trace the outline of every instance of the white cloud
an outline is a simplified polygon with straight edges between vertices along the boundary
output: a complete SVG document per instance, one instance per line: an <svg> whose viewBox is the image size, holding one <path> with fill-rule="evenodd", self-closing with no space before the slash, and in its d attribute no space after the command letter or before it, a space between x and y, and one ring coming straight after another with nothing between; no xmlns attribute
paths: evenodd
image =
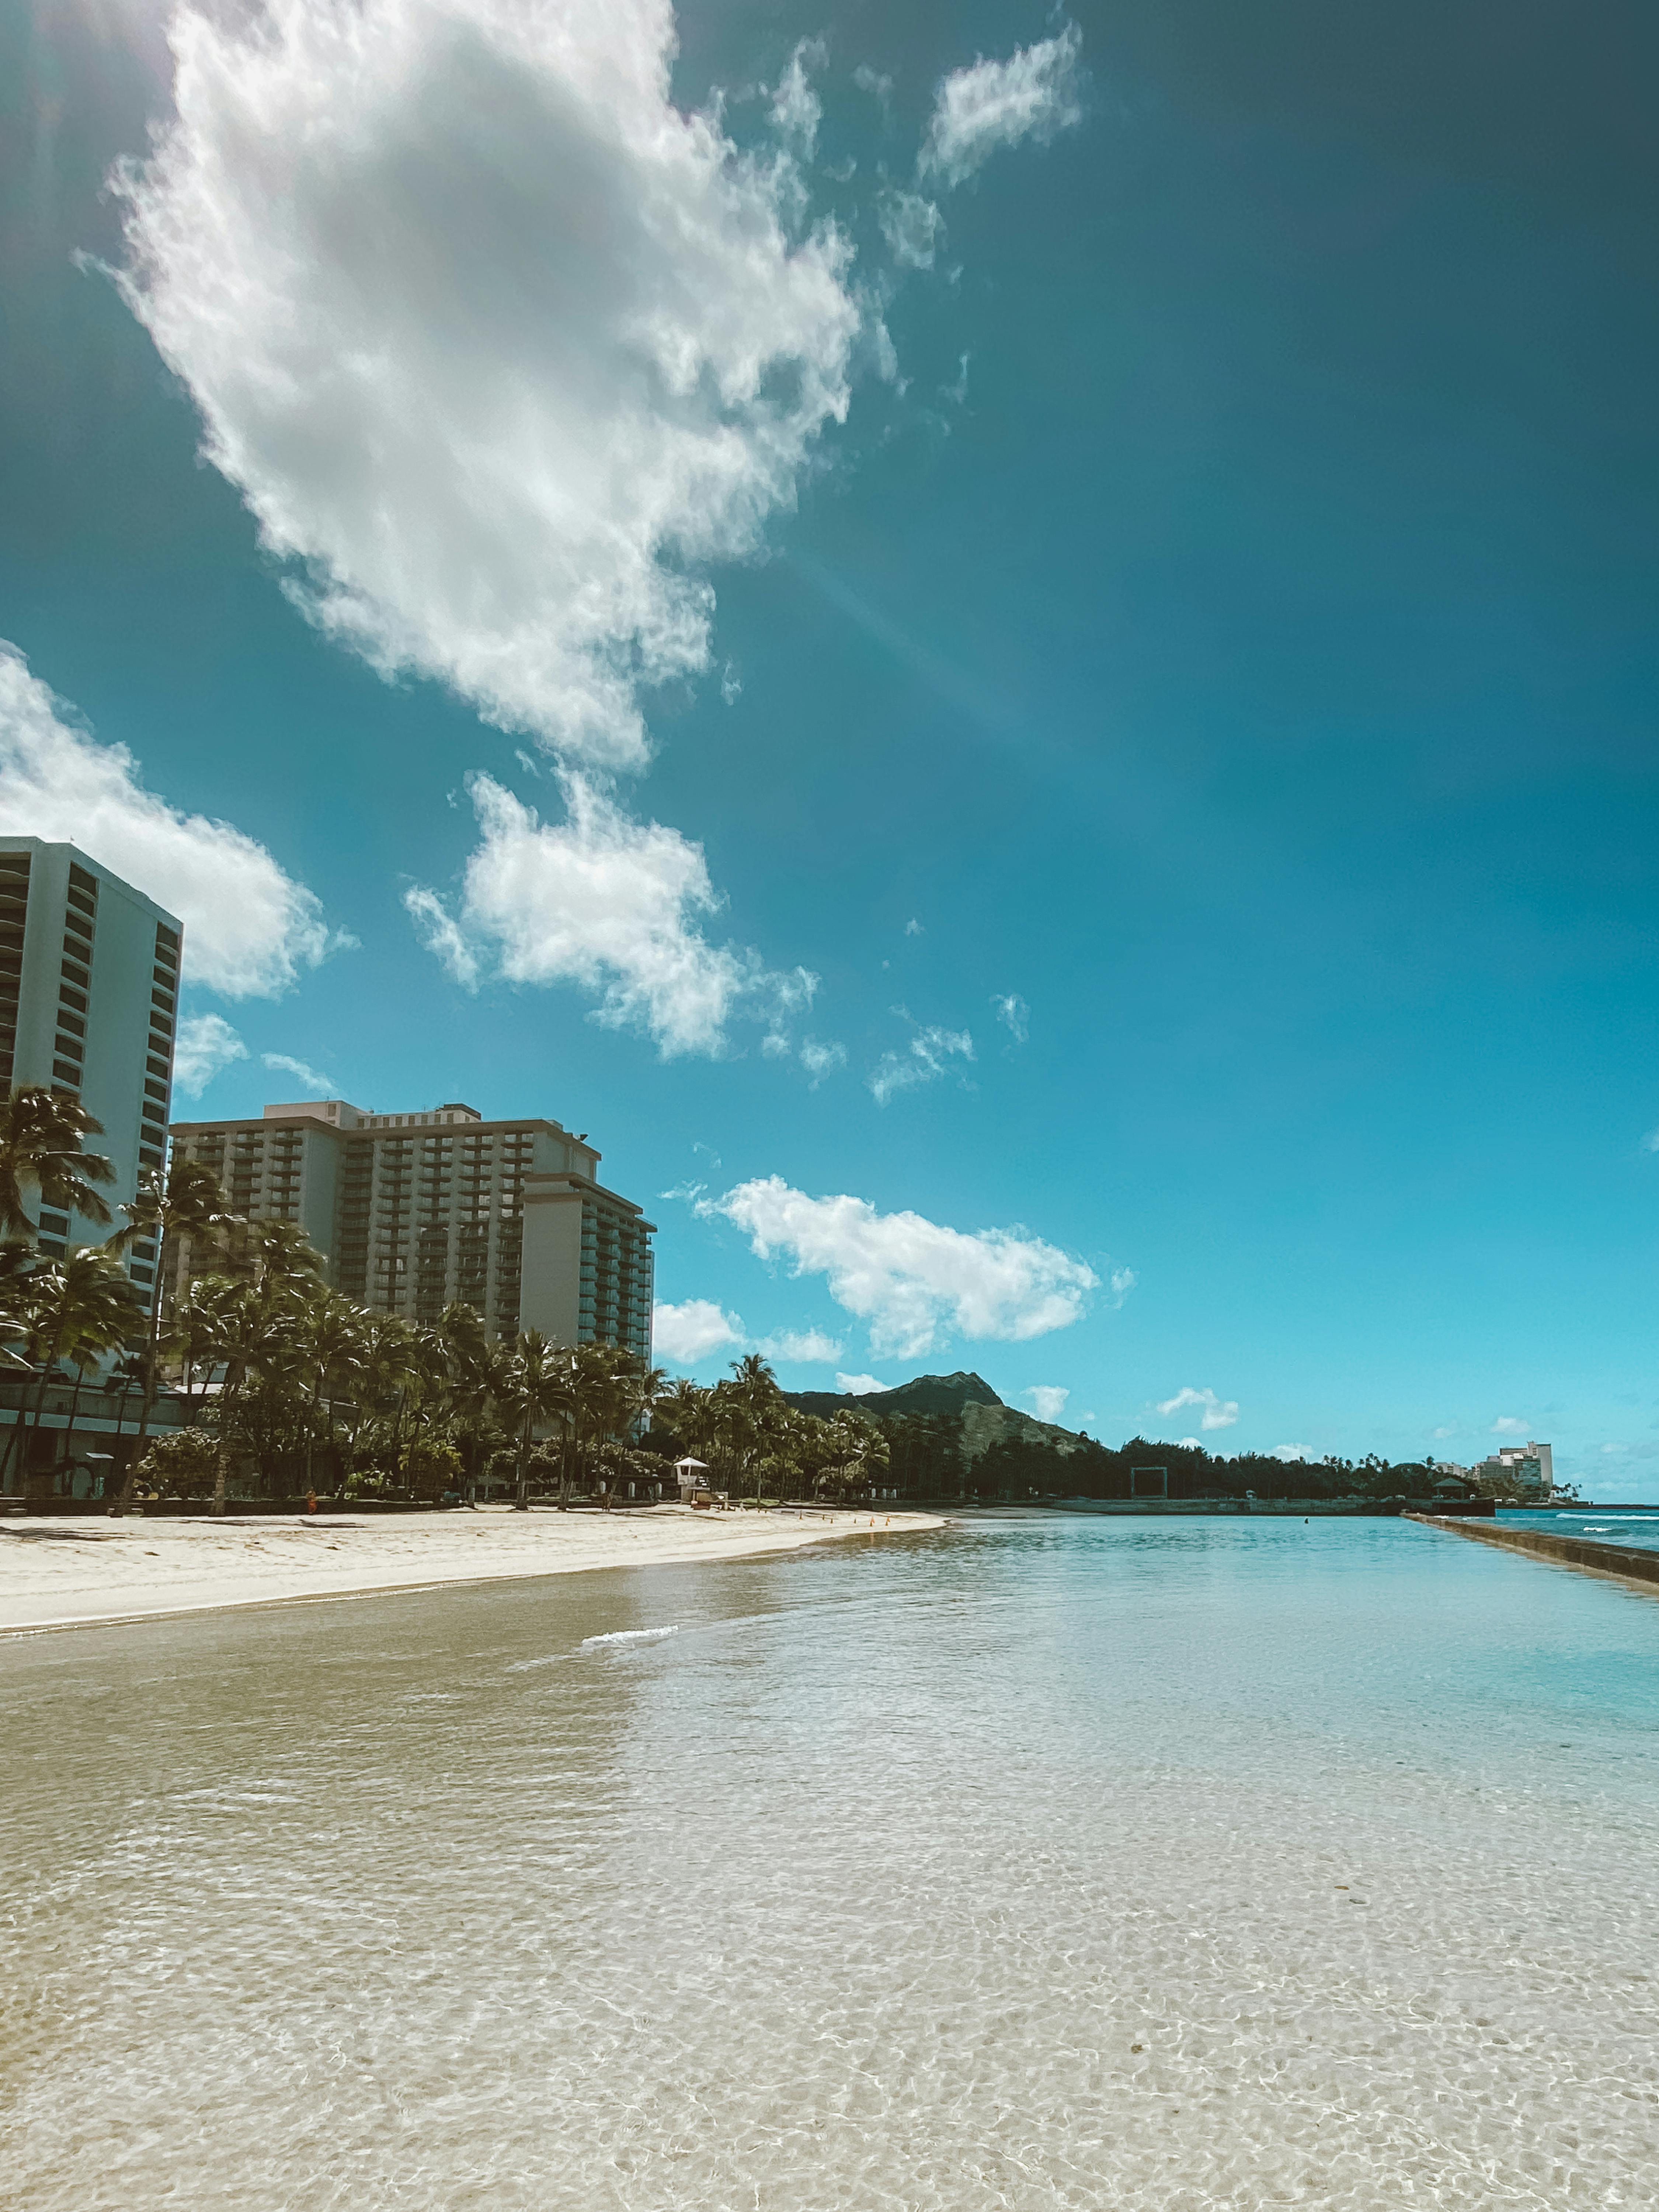
<svg viewBox="0 0 1659 2212"><path fill-rule="evenodd" d="M839 1042L820 1042L809 1036L802 1041L798 1057L811 1079L810 1086L815 1090L826 1076L843 1066L847 1059L846 1048Z"/></svg>
<svg viewBox="0 0 1659 2212"><path fill-rule="evenodd" d="M1431 1435L1434 1440L1442 1441L1450 1438L1457 1433L1456 1425L1443 1425L1432 1429Z"/></svg>
<svg viewBox="0 0 1659 2212"><path fill-rule="evenodd" d="M925 933L925 928L918 918L913 916L906 924L904 933L907 937L919 937Z"/></svg>
<svg viewBox="0 0 1659 2212"><path fill-rule="evenodd" d="M1623 1443L1604 1443L1600 1449L1603 1455L1625 1455L1628 1450L1628 1446Z"/></svg>
<svg viewBox="0 0 1659 2212"><path fill-rule="evenodd" d="M774 126L803 161L810 160L815 151L817 131L822 117L822 103L811 84L811 71L823 69L827 59L827 48L822 39L804 39L797 44L772 99L770 112Z"/></svg>
<svg viewBox="0 0 1659 2212"><path fill-rule="evenodd" d="M1316 1455L1310 1448L1300 1443L1289 1443L1272 1448L1270 1455L1284 1462L1308 1462L1316 1461Z"/></svg>
<svg viewBox="0 0 1659 2212"><path fill-rule="evenodd" d="M872 1347L878 1356L915 1357L932 1350L942 1333L954 1329L967 1338L1024 1341L1076 1322L1098 1279L1085 1264L1018 1229L962 1233L908 1212L881 1215L868 1201L848 1195L814 1199L772 1176L738 1185L720 1199L703 1201L702 1211L721 1215L747 1232L758 1257L787 1256L795 1275L823 1274L837 1304L869 1324Z"/></svg>
<svg viewBox="0 0 1659 2212"><path fill-rule="evenodd" d="M931 268L944 237L944 223L939 206L925 196L897 189L884 196L878 210L881 230L895 261L902 267L919 270Z"/></svg>
<svg viewBox="0 0 1659 2212"><path fill-rule="evenodd" d="M1125 1267L1112 1269L1109 1278L1111 1303L1115 1309L1121 1310L1130 1291L1138 1284L1138 1275L1134 1270Z"/></svg>
<svg viewBox="0 0 1659 2212"><path fill-rule="evenodd" d="M1221 1401L1212 1389L1206 1388L1200 1390L1186 1385L1169 1400L1158 1402L1157 1409L1159 1413L1168 1415L1189 1407L1204 1408L1200 1426L1207 1431L1235 1425L1240 1416L1238 1401Z"/></svg>
<svg viewBox="0 0 1659 2212"><path fill-rule="evenodd" d="M677 39L671 0L567 0L551 8L506 0L270 0L257 11L180 9L172 19L175 113L149 161L125 172L128 300L201 411L204 454L239 488L308 615L386 674L410 671L443 681L501 727L534 732L567 758L627 767L647 756L638 689L705 670L713 601L707 566L755 550L769 517L790 505L824 426L844 417L860 311L846 281L851 250L830 225L791 236L801 179L787 155L742 154L712 115L682 113L670 96ZM814 104L800 49L778 93L780 117L801 133Z"/></svg>
<svg viewBox="0 0 1659 2212"><path fill-rule="evenodd" d="M124 745L100 744L70 719L71 713L30 671L16 648L0 641L0 826L5 832L74 843L179 919L184 927L183 978L231 998L277 995L294 983L301 969L318 965L330 947L316 896L288 876L264 846L228 823L182 812L143 786L138 764Z"/></svg>
<svg viewBox="0 0 1659 2212"><path fill-rule="evenodd" d="M1642 1140L1643 1148L1650 1152L1659 1152L1659 1127L1649 1132Z"/></svg>
<svg viewBox="0 0 1659 2212"><path fill-rule="evenodd" d="M785 1332L757 1340L754 1348L763 1358L788 1363L831 1364L843 1356L843 1343L816 1328L803 1331Z"/></svg>
<svg viewBox="0 0 1659 2212"><path fill-rule="evenodd" d="M747 1341L741 1319L727 1314L714 1301L693 1298L678 1304L657 1303L653 1310L653 1341L655 1352L678 1364L693 1365L720 1348Z"/></svg>
<svg viewBox="0 0 1659 2212"><path fill-rule="evenodd" d="M890 1386L872 1375L836 1372L836 1382L838 1389L844 1395L862 1396L884 1391Z"/></svg>
<svg viewBox="0 0 1659 2212"><path fill-rule="evenodd" d="M938 174L949 187L959 185L998 150L1014 146L1030 136L1044 142L1082 119L1077 66L1082 36L1075 25L1067 25L1056 38L1019 50L1006 61L980 60L945 77L938 87L928 131L917 166L921 175Z"/></svg>
<svg viewBox="0 0 1659 2212"><path fill-rule="evenodd" d="M248 1058L247 1048L239 1033L222 1016L210 1013L186 1018L179 1024L175 1046L173 1075L176 1087L189 1097L198 1097L216 1074L227 1065Z"/></svg>
<svg viewBox="0 0 1659 2212"><path fill-rule="evenodd" d="M1528 1423L1516 1417L1499 1416L1492 1422L1491 1432L1496 1435L1525 1437L1528 1432Z"/></svg>
<svg viewBox="0 0 1659 2212"><path fill-rule="evenodd" d="M996 1010L998 1020L1009 1030L1017 1042L1026 1042L1029 1036L1029 1006L1018 993L1004 995L994 995L991 1002Z"/></svg>
<svg viewBox="0 0 1659 2212"><path fill-rule="evenodd" d="M783 1331L757 1340L749 1337L741 1317L708 1299L691 1298L678 1304L659 1304L653 1308L653 1336L655 1352L677 1364L694 1365L718 1349L731 1348L757 1352L765 1359L799 1364L832 1364L842 1356L843 1345L821 1330Z"/></svg>
<svg viewBox="0 0 1659 2212"><path fill-rule="evenodd" d="M894 80L890 75L878 72L871 64L860 64L853 70L853 82L859 88L877 99L885 107L890 97Z"/></svg>
<svg viewBox="0 0 1659 2212"><path fill-rule="evenodd" d="M286 1054L267 1052L261 1055L263 1064L267 1069L292 1074L303 1087L319 1097L337 1096L333 1079L316 1070L302 1060Z"/></svg>
<svg viewBox="0 0 1659 2212"><path fill-rule="evenodd" d="M1063 1386L1041 1385L1030 1387L1024 1393L1031 1401L1036 1418L1046 1423L1059 1423L1071 1394L1069 1388Z"/></svg>
<svg viewBox="0 0 1659 2212"><path fill-rule="evenodd" d="M878 1103L884 1106L892 1096L908 1089L931 1083L945 1074L949 1060L957 1056L971 1062L975 1057L972 1036L968 1031L952 1032L935 1025L915 1030L904 1054L886 1051L866 1082Z"/></svg>
<svg viewBox="0 0 1659 2212"><path fill-rule="evenodd" d="M412 885L404 894L403 902L426 950L434 955L457 981L470 990L477 988L482 965L479 952L434 892L422 886Z"/></svg>
<svg viewBox="0 0 1659 2212"><path fill-rule="evenodd" d="M424 941L463 982L476 982L487 969L511 983L572 983L599 994L596 1018L611 1026L639 1028L653 1036L664 1056L720 1050L728 1021L741 1014L769 1022L810 1006L817 979L805 969L775 972L750 949L711 944L698 922L719 907L701 846L662 824L634 821L581 776L562 773L567 818L550 823L488 775L474 775L467 784L483 836L466 866L459 916L453 918L434 893L418 885L404 894L404 903Z"/></svg>

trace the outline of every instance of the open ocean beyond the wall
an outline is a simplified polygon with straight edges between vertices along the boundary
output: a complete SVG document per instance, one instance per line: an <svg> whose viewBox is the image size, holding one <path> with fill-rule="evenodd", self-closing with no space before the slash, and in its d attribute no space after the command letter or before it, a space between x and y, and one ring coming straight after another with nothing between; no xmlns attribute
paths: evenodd
<svg viewBox="0 0 1659 2212"><path fill-rule="evenodd" d="M744 1564L601 1573L21 1638L0 1648L4 2032L0 2054L7 2212L322 2211L1036 2212L1036 2208L1595 2208L1653 2204L1659 2167L1659 1597L1396 1521L1084 1520L1034 1514Z"/></svg>

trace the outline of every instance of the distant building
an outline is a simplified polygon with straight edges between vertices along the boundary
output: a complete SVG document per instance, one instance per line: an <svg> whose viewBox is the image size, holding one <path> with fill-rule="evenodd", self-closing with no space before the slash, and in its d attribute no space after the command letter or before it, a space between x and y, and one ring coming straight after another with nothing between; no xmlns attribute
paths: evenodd
<svg viewBox="0 0 1659 2212"><path fill-rule="evenodd" d="M176 1155L201 1162L221 1180L234 1213L295 1223L325 1261L329 1279L346 1297L416 1322L434 1322L449 1302L471 1304L496 1339L533 1328L562 1346L603 1340L625 1347L649 1364L654 1229L638 1206L597 1182L598 1150L545 1118L487 1121L471 1106L453 1102L425 1112L380 1115L332 1100L267 1105L261 1120L177 1122L171 1130ZM170 1294L210 1263L180 1238Z"/></svg>
<svg viewBox="0 0 1659 2212"><path fill-rule="evenodd" d="M1524 1445L1504 1447L1470 1469L1468 1477L1485 1495L1506 1494L1511 1492L1528 1502L1547 1502L1553 1496L1553 1445L1529 1441Z"/></svg>
<svg viewBox="0 0 1659 2212"><path fill-rule="evenodd" d="M39 1085L76 1097L104 1130L86 1146L109 1157L116 1172L113 1184L100 1188L112 1212L134 1196L140 1170L163 1164L173 1064L182 929L178 920L70 844L0 836L0 1079L5 1085ZM37 1210L40 1248L55 1257L76 1244L102 1242L110 1227L49 1209ZM129 1273L146 1305L153 1294L155 1246L140 1242L129 1249Z"/></svg>

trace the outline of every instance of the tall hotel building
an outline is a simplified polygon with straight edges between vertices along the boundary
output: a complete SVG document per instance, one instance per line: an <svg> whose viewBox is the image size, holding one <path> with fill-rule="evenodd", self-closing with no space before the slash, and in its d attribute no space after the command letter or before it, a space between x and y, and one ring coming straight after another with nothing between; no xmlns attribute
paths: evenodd
<svg viewBox="0 0 1659 2212"><path fill-rule="evenodd" d="M5 1085L37 1085L73 1095L102 1127L103 1136L88 1138L86 1149L106 1154L115 1170L114 1183L99 1188L113 1211L134 1196L140 1170L163 1164L173 1064L182 931L178 920L70 844L0 836L0 1079ZM36 1206L40 1249L56 1257L75 1244L102 1242L110 1227ZM128 1270L146 1305L153 1294L156 1249L149 1242L129 1248Z"/></svg>
<svg viewBox="0 0 1659 2212"><path fill-rule="evenodd" d="M653 1229L639 1207L598 1183L599 1152L556 1122L541 1119L486 1121L471 1107L453 1103L421 1114L378 1115L336 1100L266 1105L262 1120L173 1124L174 1152L208 1166L223 1184L231 1212L246 1218L287 1220L298 1225L324 1260L330 1282L352 1300L419 1322L433 1322L451 1301L474 1306L495 1339L534 1328L561 1346L605 1340L650 1361ZM169 1291L174 1293L205 1265L181 1238Z"/></svg>

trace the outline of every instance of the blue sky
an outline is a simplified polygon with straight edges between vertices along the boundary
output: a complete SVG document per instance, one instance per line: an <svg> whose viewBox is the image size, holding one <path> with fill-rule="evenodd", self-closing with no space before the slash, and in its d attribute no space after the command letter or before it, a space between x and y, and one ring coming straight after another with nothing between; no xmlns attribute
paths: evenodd
<svg viewBox="0 0 1659 2212"><path fill-rule="evenodd" d="M289 0L259 49L156 8L7 3L0 96L0 809L6 828L76 836L188 921L205 1114L247 1113L303 1085L272 1054L381 1111L465 1097L490 1114L552 1113L601 1145L606 1176L656 1218L664 1338L702 1375L759 1341L796 1388L961 1366L1109 1440L1139 1429L1229 1447L1474 1458L1504 1433L1545 1436L1589 1495L1659 1495L1654 1035L1659 159L1647 118L1656 33L1637 9L1401 7L1137 0L1116 7L556 4L523 18L499 0L366 0L355 51L313 0Z"/></svg>

